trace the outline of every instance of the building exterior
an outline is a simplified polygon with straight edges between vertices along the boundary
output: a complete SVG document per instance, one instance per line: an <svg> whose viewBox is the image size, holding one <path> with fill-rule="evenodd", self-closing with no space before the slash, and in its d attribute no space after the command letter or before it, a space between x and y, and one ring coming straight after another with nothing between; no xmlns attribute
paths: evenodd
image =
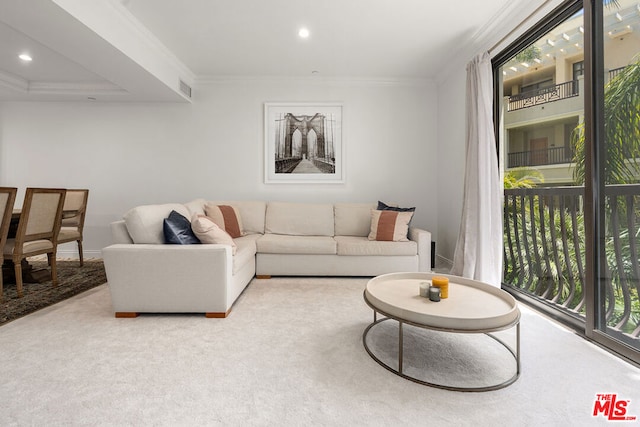
<svg viewBox="0 0 640 427"><path fill-rule="evenodd" d="M545 185L573 185L573 148L571 142L572 131L583 121L584 89L584 32L583 13L578 13L542 37L502 67L503 112L504 146L502 151L505 171L519 167L534 167L544 175ZM604 26L607 36L604 41L606 81L610 80L626 66L639 59L640 47L640 6L636 2L621 0L618 7L613 3L606 7Z"/></svg>

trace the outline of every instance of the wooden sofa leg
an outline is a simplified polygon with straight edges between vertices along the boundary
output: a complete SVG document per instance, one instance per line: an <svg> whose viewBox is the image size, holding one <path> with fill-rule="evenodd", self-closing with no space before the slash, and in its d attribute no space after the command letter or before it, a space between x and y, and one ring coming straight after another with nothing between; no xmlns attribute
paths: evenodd
<svg viewBox="0 0 640 427"><path fill-rule="evenodd" d="M118 318L134 318L138 317L139 313L137 312L115 312L115 317Z"/></svg>
<svg viewBox="0 0 640 427"><path fill-rule="evenodd" d="M229 314L231 310L226 311L228 312L206 312L205 315L206 318L226 318Z"/></svg>
<svg viewBox="0 0 640 427"><path fill-rule="evenodd" d="M256 278L259 279L271 279L272 276L270 275L256 275Z"/></svg>

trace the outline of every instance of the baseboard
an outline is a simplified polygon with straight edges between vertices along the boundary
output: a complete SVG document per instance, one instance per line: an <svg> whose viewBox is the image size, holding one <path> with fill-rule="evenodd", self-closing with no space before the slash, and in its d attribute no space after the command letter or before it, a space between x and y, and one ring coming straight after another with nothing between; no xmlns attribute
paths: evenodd
<svg viewBox="0 0 640 427"><path fill-rule="evenodd" d="M73 249L58 249L57 254L58 259L64 258L73 259L79 259L77 247ZM84 260L93 259L102 259L102 250L83 250Z"/></svg>

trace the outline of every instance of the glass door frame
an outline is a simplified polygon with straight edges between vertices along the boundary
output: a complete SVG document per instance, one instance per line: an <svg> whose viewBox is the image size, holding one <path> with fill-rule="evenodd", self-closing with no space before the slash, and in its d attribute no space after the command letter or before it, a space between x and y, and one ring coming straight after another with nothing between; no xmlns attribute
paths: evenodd
<svg viewBox="0 0 640 427"><path fill-rule="evenodd" d="M604 309L605 295L605 288L600 284L606 270L605 243L605 196L604 176L605 156L604 123L604 30L603 25L604 5L602 0L566 0L524 34L495 56L492 61L494 78L494 124L499 160L502 155L500 151L502 139L501 79L499 73L501 66L518 53L532 44L553 28L581 10L584 11L584 83L585 156L585 191L584 202L585 238L585 298L586 310L584 322L541 303L535 299L516 292L515 296L546 314L560 321L588 339L617 354L632 363L640 365L640 351L633 348L607 335Z"/></svg>

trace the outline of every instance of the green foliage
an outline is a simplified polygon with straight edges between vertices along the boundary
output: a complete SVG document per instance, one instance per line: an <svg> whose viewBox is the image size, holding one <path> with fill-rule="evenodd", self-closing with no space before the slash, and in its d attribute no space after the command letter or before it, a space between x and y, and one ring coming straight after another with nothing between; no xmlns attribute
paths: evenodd
<svg viewBox="0 0 640 427"><path fill-rule="evenodd" d="M505 197L504 228L504 283L547 301L562 309L584 317L586 307L584 290L585 244L584 216L580 209L581 197L567 192L554 195L530 194L520 196L511 194ZM633 234L629 232L627 209L635 206L631 218L640 218L640 194L634 203L626 203L624 195L617 198L617 209L608 208L606 218L605 255L608 278L605 282L606 294L607 325L628 334L640 326L639 277L634 269L632 247L640 248L640 231L637 226ZM612 195L607 200L607 204L612 206Z"/></svg>
<svg viewBox="0 0 640 427"><path fill-rule="evenodd" d="M520 167L511 169L504 174L504 189L523 188L532 188L544 183L544 176L538 169L527 167Z"/></svg>
<svg viewBox="0 0 640 427"><path fill-rule="evenodd" d="M610 80L605 89L604 133L605 137L605 165L604 178L605 184L637 183L640 175L640 144L640 57L636 58L632 64L624 68L620 73ZM574 180L580 186L585 181L585 140L584 123L580 123L572 132L571 141L574 148L574 160L575 165Z"/></svg>
<svg viewBox="0 0 640 427"><path fill-rule="evenodd" d="M534 45L530 45L530 46L526 48L516 55L515 59L519 62L525 62L530 63L536 59L540 59L541 52L540 48Z"/></svg>

